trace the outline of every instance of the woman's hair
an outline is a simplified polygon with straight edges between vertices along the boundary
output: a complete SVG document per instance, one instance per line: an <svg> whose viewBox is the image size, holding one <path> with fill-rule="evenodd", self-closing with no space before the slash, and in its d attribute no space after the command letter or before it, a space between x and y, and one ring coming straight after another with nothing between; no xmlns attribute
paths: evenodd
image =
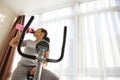
<svg viewBox="0 0 120 80"><path fill-rule="evenodd" d="M48 33L47 30L46 30L42 28L41 27L42 32L46 33L45 34L43 38L44 39L49 42L50 42L50 40L48 36L47 38Z"/></svg>
<svg viewBox="0 0 120 80"><path fill-rule="evenodd" d="M46 30L42 28L41 27L42 32L46 33L45 34L43 38L46 38L48 34L47 30Z"/></svg>
<svg viewBox="0 0 120 80"><path fill-rule="evenodd" d="M44 40L48 41L49 43L50 41L49 37L45 37Z"/></svg>

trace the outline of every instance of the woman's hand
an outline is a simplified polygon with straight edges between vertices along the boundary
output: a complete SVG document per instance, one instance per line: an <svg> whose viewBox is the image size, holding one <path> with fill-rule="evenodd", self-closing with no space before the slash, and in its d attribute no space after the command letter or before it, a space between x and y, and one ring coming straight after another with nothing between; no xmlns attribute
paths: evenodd
<svg viewBox="0 0 120 80"><path fill-rule="evenodd" d="M35 67L30 71L30 75L34 75L36 71L36 67Z"/></svg>
<svg viewBox="0 0 120 80"><path fill-rule="evenodd" d="M13 47L16 47L18 44L21 34L22 33L18 34L10 41L9 45Z"/></svg>
<svg viewBox="0 0 120 80"><path fill-rule="evenodd" d="M49 58L49 52L51 51L47 51L44 56L44 58L47 58L45 59ZM43 62L43 67L46 67L48 64L48 62Z"/></svg>

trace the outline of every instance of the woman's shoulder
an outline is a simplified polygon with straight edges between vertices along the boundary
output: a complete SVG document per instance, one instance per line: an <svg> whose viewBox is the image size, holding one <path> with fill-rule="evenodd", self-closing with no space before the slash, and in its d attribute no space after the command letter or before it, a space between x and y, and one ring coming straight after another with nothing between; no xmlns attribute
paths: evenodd
<svg viewBox="0 0 120 80"><path fill-rule="evenodd" d="M32 40L28 39L23 41L24 45L29 44L35 42Z"/></svg>
<svg viewBox="0 0 120 80"><path fill-rule="evenodd" d="M23 41L25 42L33 42L33 40L29 39L25 40Z"/></svg>

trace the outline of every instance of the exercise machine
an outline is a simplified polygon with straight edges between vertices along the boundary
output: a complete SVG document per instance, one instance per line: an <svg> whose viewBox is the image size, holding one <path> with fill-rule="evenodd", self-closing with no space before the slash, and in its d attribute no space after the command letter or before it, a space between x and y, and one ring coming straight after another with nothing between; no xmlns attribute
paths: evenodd
<svg viewBox="0 0 120 80"><path fill-rule="evenodd" d="M36 49L37 53L38 51L38 56L37 57L35 56L26 54L22 52L21 47L23 40L24 40L25 34L28 28L32 22L34 18L34 16L31 16L31 17L25 27L23 31L22 30L22 34L19 41L17 49L19 54L24 57L31 59L37 60L37 66L36 71L34 77L34 79L30 78L29 80L40 80L41 76L42 67L42 63L45 61L46 62L50 62L55 63L59 62L63 59L64 55L65 45L66 41L67 27L66 26L64 27L63 42L61 50L61 54L59 58L57 59L53 59L47 58L47 59L43 57L44 53L49 50L49 45L48 41L44 40L44 39L38 43L37 42Z"/></svg>

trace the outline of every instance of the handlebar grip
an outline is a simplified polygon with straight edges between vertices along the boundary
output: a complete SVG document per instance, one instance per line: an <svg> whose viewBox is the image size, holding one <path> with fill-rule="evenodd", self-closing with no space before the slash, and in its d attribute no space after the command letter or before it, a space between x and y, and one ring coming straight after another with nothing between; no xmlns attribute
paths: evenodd
<svg viewBox="0 0 120 80"><path fill-rule="evenodd" d="M64 29L63 42L62 46L61 57L60 55L59 59L48 59L50 58L46 59L46 62L59 62L63 59L64 55L65 46L66 40L67 30L67 26L65 26Z"/></svg>
<svg viewBox="0 0 120 80"><path fill-rule="evenodd" d="M32 59L36 59L37 57L32 55L28 55L22 52L21 47L25 34L26 31L32 22L34 18L34 16L32 16L26 25L23 31L19 41L17 49L20 55L24 57ZM63 59L64 55L65 46L66 40L67 30L67 26L65 26L64 29L63 42L62 46L61 55L58 59L48 59L50 58L46 59L46 62L59 62Z"/></svg>
<svg viewBox="0 0 120 80"><path fill-rule="evenodd" d="M30 20L29 20L24 29L20 38L17 49L20 55L24 57L32 59L36 59L36 56L28 55L24 53L21 51L21 47L25 34L26 31L32 22L34 18L34 16L31 16Z"/></svg>

